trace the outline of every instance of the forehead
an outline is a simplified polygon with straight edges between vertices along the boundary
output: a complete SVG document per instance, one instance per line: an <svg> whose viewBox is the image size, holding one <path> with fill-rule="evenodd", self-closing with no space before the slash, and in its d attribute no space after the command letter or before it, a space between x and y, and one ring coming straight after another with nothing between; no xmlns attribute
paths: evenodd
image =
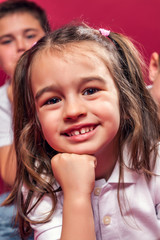
<svg viewBox="0 0 160 240"><path fill-rule="evenodd" d="M41 50L34 56L33 63L40 60L41 59L45 59L44 56L45 55L50 57L54 57L64 59L67 61L67 59L70 61L75 61L75 59L80 60L80 58L83 62L83 57L85 60L94 61L95 63L102 62L107 66L105 67L109 68L110 56L109 52L103 47L101 46L97 43L90 41L84 41L82 42L69 43L62 45L57 45L47 46Z"/></svg>
<svg viewBox="0 0 160 240"><path fill-rule="evenodd" d="M42 49L36 54L32 60L29 70L29 80L31 87L33 91L42 88L47 85L56 84L64 86L63 85L65 81L65 86L69 85L70 83L74 85L76 81L76 83L81 82L82 79L86 79L99 78L104 79L112 77L112 75L106 63L106 58L105 60L107 54L103 54L104 50L96 44L95 48L91 47L93 43L83 43L79 44L78 43L74 44L66 45L60 48L58 46L55 48L50 48L50 47Z"/></svg>
<svg viewBox="0 0 160 240"><path fill-rule="evenodd" d="M32 14L28 12L16 12L18 13L13 13L5 15L4 17L0 18L0 33L3 32L5 33L9 32L13 32L14 30L28 28L41 28L40 22Z"/></svg>

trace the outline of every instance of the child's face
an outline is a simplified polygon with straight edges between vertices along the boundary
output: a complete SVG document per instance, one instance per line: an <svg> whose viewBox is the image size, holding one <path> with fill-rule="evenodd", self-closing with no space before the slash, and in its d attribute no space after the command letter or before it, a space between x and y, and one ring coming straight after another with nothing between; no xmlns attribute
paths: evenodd
<svg viewBox="0 0 160 240"><path fill-rule="evenodd" d="M43 36L44 36L44 32L38 20L34 18L31 14L27 13L13 13L15 14L10 14L0 19L0 67L12 78L13 76L16 64L21 55L27 50L38 40Z"/></svg>
<svg viewBox="0 0 160 240"><path fill-rule="evenodd" d="M152 53L150 62L149 67L149 78L152 83L152 89L151 87L150 91L155 101L158 105L159 107L160 105L160 58L159 60L160 56L157 52L153 52L155 53Z"/></svg>
<svg viewBox="0 0 160 240"><path fill-rule="evenodd" d="M38 116L42 129L45 138L51 147L60 152L64 152L82 154L96 154L104 152L107 153L112 147L119 128L120 122L119 101L118 92L114 82L103 60L96 56L96 54L88 50L88 46L92 43L78 43L75 50L67 51L62 53L52 52L43 52L35 58L31 70L31 80L32 88L35 99L36 107ZM96 44L97 51L102 51Z"/></svg>

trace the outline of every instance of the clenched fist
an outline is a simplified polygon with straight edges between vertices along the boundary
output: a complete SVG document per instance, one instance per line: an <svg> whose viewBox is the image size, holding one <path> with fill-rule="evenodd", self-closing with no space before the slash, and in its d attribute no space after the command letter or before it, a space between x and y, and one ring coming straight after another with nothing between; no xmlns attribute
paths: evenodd
<svg viewBox="0 0 160 240"><path fill-rule="evenodd" d="M66 153L60 153L58 154L52 158L51 162L53 173L57 181L60 185L62 188L64 195L69 194L77 196L84 195L90 195L94 187L95 179L95 175L96 159L94 156L88 155L82 155Z"/></svg>

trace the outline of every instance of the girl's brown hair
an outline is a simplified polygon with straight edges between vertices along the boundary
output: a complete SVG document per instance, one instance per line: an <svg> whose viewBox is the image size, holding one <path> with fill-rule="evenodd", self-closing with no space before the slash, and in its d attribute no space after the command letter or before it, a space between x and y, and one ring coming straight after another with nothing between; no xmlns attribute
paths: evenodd
<svg viewBox="0 0 160 240"><path fill-rule="evenodd" d="M50 159L57 153L48 144L44 139L40 124L36 114L35 104L31 86L30 74L32 63L37 55L46 49L58 51L63 51L64 47L68 45L72 48L72 43L87 41L91 43L91 50L93 47L92 42L97 43L106 56L105 62L116 84L119 94L120 113L121 119L119 133L119 158L120 166L119 185L118 190L123 182L123 168L124 164L123 153L124 148L127 143L129 150L129 168L139 173L144 173L149 180L156 160L157 152L157 144L159 140L160 132L160 123L157 114L157 108L146 88L143 77L142 69L143 63L141 56L131 41L124 35L117 33L111 32L109 37L102 36L99 31L91 28L83 24L71 24L63 27L44 37L31 49L26 52L20 59L15 72L14 91L14 127L15 145L17 157L17 176L13 190L4 204L8 204L15 201L17 205L17 218L19 222L20 230L22 238L30 231L29 223L35 223L26 216L41 199L44 194L49 194L53 201L53 206L52 210L48 216L43 222L48 220L53 212L56 202L56 195L54 187L54 177L51 168ZM23 199L22 188L24 184L28 189L28 196L26 200ZM37 196L37 202L34 206L30 206L30 204L33 194Z"/></svg>

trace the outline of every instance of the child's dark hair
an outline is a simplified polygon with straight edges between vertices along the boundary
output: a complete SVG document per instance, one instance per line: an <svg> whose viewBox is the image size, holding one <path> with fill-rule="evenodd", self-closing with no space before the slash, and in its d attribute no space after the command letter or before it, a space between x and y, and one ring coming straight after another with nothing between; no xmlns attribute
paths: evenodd
<svg viewBox="0 0 160 240"><path fill-rule="evenodd" d="M17 172L17 176L14 188L5 204L7 204L15 200L17 204L19 223L22 237L26 234L29 226L29 222L35 223L26 216L31 210L29 204L34 192L38 197L37 203L44 194L49 194L53 201L53 208L50 215L43 222L47 221L53 212L56 202L56 196L53 187L54 179L51 167L50 159L56 153L45 141L37 115L31 85L31 73L32 63L36 57L44 51L59 52L67 51L67 47L74 48L75 43L77 47L81 47L81 42L90 42L91 50L98 56L102 58L111 74L117 87L119 96L120 114L121 118L119 132L119 159L120 164L119 187L123 182L123 170L124 162L123 155L124 147L127 145L129 149L129 168L139 173L144 173L149 182L157 155L157 144L159 140L160 132L160 124L157 113L157 108L148 91L145 85L141 68L143 64L142 58L130 40L121 34L111 32L109 37L105 37L97 30L91 28L83 24L75 24L65 26L44 37L31 49L22 56L16 68L14 86L14 125L15 145L18 165ZM22 185L25 184L29 190L28 197L23 203L22 190ZM100 53L94 51L95 43L99 48Z"/></svg>
<svg viewBox="0 0 160 240"><path fill-rule="evenodd" d="M42 28L46 33L51 31L49 22L48 21L47 16L44 10L38 5L34 2L25 0L8 0L1 3L0 4L0 19L6 16L7 15L17 13L27 12L29 13L38 20Z"/></svg>

